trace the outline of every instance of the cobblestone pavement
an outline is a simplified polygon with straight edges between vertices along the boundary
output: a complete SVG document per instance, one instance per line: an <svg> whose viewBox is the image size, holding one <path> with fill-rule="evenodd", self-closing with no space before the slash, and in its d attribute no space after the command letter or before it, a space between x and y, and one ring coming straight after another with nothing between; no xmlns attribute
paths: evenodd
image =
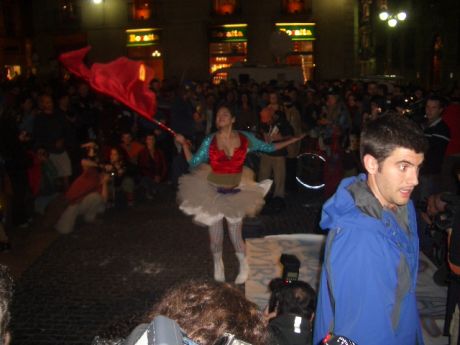
<svg viewBox="0 0 460 345"><path fill-rule="evenodd" d="M170 188L153 201L142 203L131 209L110 210L94 224L81 224L72 234L59 236L31 266L23 273L16 286L12 314L13 345L68 344L90 344L96 335L108 337L125 336L142 318L143 313L172 285L190 278L212 278L212 261L208 246L207 231L193 223L177 209L174 190ZM265 235L269 234L313 232L316 228L320 197L303 193L294 193L287 196L287 209L276 215L262 215L247 224L251 234ZM233 254L230 242L226 237L224 249L224 258L227 280L232 281L237 273L237 261Z"/></svg>

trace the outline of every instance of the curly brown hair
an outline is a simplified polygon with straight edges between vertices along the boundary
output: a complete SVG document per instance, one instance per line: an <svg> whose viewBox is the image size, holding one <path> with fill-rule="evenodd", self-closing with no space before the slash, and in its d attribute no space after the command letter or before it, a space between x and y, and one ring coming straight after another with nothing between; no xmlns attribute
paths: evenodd
<svg viewBox="0 0 460 345"><path fill-rule="evenodd" d="M149 315L150 320L159 315L163 315L176 321L179 325L192 340L202 345L212 345L226 332L234 334L237 338L255 345L266 345L269 341L266 324L261 313L255 304L246 299L242 292L230 284L211 281L198 281L192 280L178 285L165 295L163 299L155 306Z"/></svg>

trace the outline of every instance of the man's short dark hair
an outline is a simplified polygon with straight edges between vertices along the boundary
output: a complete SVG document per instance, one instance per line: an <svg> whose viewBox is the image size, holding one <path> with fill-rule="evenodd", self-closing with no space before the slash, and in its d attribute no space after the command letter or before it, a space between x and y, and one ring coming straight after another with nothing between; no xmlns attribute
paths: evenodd
<svg viewBox="0 0 460 345"><path fill-rule="evenodd" d="M404 148L412 150L418 153L425 153L428 147L428 143L421 128L416 123L404 116L397 114L387 114L369 122L364 128L361 134L360 145L360 156L362 161L365 155L369 154L375 158L379 163L385 160L396 148Z"/></svg>
<svg viewBox="0 0 460 345"><path fill-rule="evenodd" d="M431 101L435 101L439 102L439 106L442 108L444 108L446 104L446 99L436 94L432 94L427 97L426 102Z"/></svg>

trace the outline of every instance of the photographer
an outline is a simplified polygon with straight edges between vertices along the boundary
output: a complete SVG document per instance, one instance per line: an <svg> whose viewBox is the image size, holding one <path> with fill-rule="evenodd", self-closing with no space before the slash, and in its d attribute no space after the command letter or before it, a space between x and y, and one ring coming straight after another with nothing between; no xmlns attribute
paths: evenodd
<svg viewBox="0 0 460 345"><path fill-rule="evenodd" d="M281 278L275 278L269 283L269 287L271 294L268 306L264 313L269 322L269 330L273 338L273 344L278 345L312 345L312 323L316 306L316 294L313 288L307 282L294 280L296 281L287 282Z"/></svg>
<svg viewBox="0 0 460 345"><path fill-rule="evenodd" d="M134 192L135 186L134 177L136 168L129 160L124 150L119 147L113 147L110 151L110 163L105 165L105 172L110 174L111 179L109 200L116 205L122 196L130 207L134 205Z"/></svg>
<svg viewBox="0 0 460 345"><path fill-rule="evenodd" d="M65 195L68 205L55 226L56 230L61 233L67 234L73 231L76 220L81 214L86 222L93 222L98 214L104 212L105 208L105 204L108 198L110 175L101 170L101 166L98 156L98 146L93 142L82 145L82 148L87 149L86 157L81 162L83 171L81 175L72 183Z"/></svg>
<svg viewBox="0 0 460 345"><path fill-rule="evenodd" d="M175 321L189 340L188 344L211 345L228 345L232 344L251 345L269 345L269 337L263 317L255 304L247 300L242 292L230 284L213 281L203 281L191 280L182 283L171 289L152 310L146 318L147 323L139 324L122 344L125 345L156 344L155 340L167 334L156 334L153 342L144 340L143 334L149 333L149 322L160 315ZM158 342L158 344L164 344L172 345L174 342ZM158 333L169 331L166 329L160 329ZM178 343L182 341L177 341L173 344Z"/></svg>

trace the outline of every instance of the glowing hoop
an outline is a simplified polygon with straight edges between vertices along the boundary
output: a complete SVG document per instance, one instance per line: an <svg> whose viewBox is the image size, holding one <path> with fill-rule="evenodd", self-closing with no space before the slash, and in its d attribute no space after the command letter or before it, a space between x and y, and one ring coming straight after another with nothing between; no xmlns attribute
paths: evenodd
<svg viewBox="0 0 460 345"><path fill-rule="evenodd" d="M297 165L296 180L299 184L305 188L310 189L317 190L325 187L324 178L324 172L326 161L324 157L319 154L313 153L304 153L297 156Z"/></svg>

